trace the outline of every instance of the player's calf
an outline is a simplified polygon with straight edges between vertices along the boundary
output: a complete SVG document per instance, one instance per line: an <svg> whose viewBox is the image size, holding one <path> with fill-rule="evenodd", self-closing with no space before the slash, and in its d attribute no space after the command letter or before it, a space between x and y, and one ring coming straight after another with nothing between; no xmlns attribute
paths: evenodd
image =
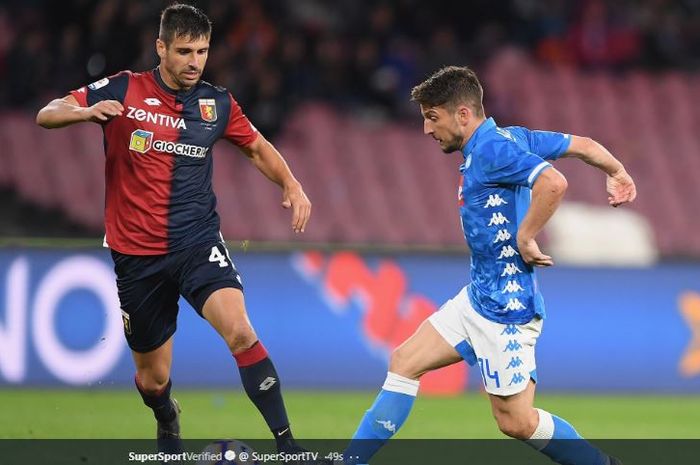
<svg viewBox="0 0 700 465"><path fill-rule="evenodd" d="M260 341L256 341L250 348L234 354L239 370L243 386L248 396L261 413L276 441L278 450L285 452L294 452L298 447L293 437L282 395L280 380L273 363L270 359L267 351Z"/></svg>
<svg viewBox="0 0 700 465"><path fill-rule="evenodd" d="M170 380L159 390L153 390L153 384L149 384L149 389L143 386L139 376L135 376L135 383L145 405L151 408L158 423L167 423L173 421L177 415L176 405L172 402L170 395L172 384Z"/></svg>
<svg viewBox="0 0 700 465"><path fill-rule="evenodd" d="M181 410L176 400L170 397L172 382L169 380L163 388L158 391L154 392L152 388L147 390L142 385L141 379L137 376L135 379L135 383L145 405L152 409L157 422L156 436L158 451L174 454L182 452L182 446L180 430L179 415Z"/></svg>

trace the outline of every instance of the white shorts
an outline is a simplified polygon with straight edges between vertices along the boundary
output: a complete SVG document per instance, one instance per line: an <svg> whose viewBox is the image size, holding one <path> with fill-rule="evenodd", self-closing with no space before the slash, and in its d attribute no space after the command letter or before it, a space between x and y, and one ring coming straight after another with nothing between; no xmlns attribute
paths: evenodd
<svg viewBox="0 0 700 465"><path fill-rule="evenodd" d="M459 352L462 357L471 365L479 364L485 389L488 393L501 396L507 396L517 394L526 388L531 377L536 382L535 344L542 330L543 320L538 317L523 325L497 323L487 319L475 311L472 307L465 287L455 297L448 301L435 313L427 318L442 337Z"/></svg>

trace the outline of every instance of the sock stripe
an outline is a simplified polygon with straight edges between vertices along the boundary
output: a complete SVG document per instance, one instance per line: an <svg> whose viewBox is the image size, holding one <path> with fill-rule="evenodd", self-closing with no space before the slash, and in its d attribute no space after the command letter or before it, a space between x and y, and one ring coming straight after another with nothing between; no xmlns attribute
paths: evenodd
<svg viewBox="0 0 700 465"><path fill-rule="evenodd" d="M395 373L389 372L388 371L386 379L382 388L383 390L393 392L404 394L416 397L419 389L419 381L404 377Z"/></svg>
<svg viewBox="0 0 700 465"><path fill-rule="evenodd" d="M258 363L268 357L268 353L261 341L257 341L253 346L246 350L237 354L233 354L239 368L247 367Z"/></svg>
<svg viewBox="0 0 700 465"><path fill-rule="evenodd" d="M541 409L534 409L538 411L539 417L538 425L531 437L527 440L528 444L535 448L537 450L542 450L554 436L554 421L551 414Z"/></svg>

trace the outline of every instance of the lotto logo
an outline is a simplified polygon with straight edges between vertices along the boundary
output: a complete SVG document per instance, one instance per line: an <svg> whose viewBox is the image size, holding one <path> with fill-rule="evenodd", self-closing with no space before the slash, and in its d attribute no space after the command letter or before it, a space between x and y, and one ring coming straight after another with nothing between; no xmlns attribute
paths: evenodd
<svg viewBox="0 0 700 465"><path fill-rule="evenodd" d="M273 377L267 377L259 386L259 390L261 391L265 391L269 390L272 386L276 384L277 380Z"/></svg>
<svg viewBox="0 0 700 465"><path fill-rule="evenodd" d="M135 130L131 135L129 149L140 153L144 153L148 151L151 147L153 139L153 133L149 131L141 130Z"/></svg>

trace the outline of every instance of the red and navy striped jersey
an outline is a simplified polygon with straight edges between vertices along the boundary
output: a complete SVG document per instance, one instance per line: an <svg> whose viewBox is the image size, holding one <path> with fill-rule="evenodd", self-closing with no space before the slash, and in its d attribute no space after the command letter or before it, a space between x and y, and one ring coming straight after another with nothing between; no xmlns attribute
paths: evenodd
<svg viewBox="0 0 700 465"><path fill-rule="evenodd" d="M186 91L174 91L165 84L157 68L143 73L122 72L71 92L81 106L91 106L102 100L116 100L122 103L124 112L103 125L106 165L106 190L105 223L107 246L121 253L136 255L159 255L220 238L220 222L216 209L216 200L212 187L212 146L222 137L239 146L247 146L256 140L258 134L228 90L202 81Z"/></svg>

